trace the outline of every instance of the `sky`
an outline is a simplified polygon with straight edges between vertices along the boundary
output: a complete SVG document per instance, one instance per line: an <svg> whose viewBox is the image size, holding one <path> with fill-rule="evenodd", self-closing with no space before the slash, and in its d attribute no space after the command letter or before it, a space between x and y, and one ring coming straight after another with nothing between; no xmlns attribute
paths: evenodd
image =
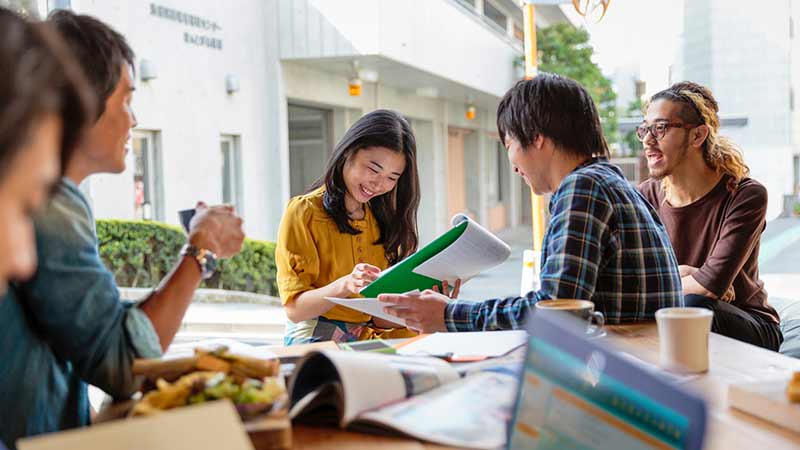
<svg viewBox="0 0 800 450"><path fill-rule="evenodd" d="M669 68L675 60L678 51L683 25L683 0L612 0L605 16L599 23L587 23L569 6L564 7L565 12L579 24L584 23L591 36L591 43L595 51L595 61L609 78L619 69L625 69L637 71L642 80L646 81L646 94L649 95L667 87L669 83Z"/></svg>

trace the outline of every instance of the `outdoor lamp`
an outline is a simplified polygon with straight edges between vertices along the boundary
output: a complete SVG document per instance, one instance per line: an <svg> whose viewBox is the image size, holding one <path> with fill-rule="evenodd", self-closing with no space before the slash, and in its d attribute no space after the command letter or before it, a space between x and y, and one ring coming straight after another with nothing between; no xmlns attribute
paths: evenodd
<svg viewBox="0 0 800 450"><path fill-rule="evenodd" d="M474 120L476 117L476 112L477 112L476 108L473 104L469 104L467 107L465 116L467 120Z"/></svg>
<svg viewBox="0 0 800 450"><path fill-rule="evenodd" d="M141 59L139 67L139 72L140 80L144 81L148 81L157 78L158 74L155 65L152 61L145 59Z"/></svg>
<svg viewBox="0 0 800 450"><path fill-rule="evenodd" d="M233 74L227 74L225 80L225 85L227 94L232 94L238 92L240 88L239 77Z"/></svg>
<svg viewBox="0 0 800 450"><path fill-rule="evenodd" d="M362 81L359 77L354 77L349 80L349 95L355 97L360 96L362 89Z"/></svg>

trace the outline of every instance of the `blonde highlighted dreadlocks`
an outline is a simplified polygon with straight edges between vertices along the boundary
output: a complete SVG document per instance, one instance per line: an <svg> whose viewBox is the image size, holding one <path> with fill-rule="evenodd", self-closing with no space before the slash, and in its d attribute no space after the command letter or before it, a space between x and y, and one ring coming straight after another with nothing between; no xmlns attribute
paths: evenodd
<svg viewBox="0 0 800 450"><path fill-rule="evenodd" d="M720 125L718 105L711 92L708 88L689 81L683 81L672 85L667 89L657 93L651 97L648 104L659 99L664 99L684 105L678 115L687 124L705 125L708 129L708 135L703 143L702 152L705 163L719 174L730 176L727 186L728 190L734 191L743 178L749 176L749 169L737 144L728 138L718 134ZM666 176L662 180L662 187L668 195L671 186Z"/></svg>

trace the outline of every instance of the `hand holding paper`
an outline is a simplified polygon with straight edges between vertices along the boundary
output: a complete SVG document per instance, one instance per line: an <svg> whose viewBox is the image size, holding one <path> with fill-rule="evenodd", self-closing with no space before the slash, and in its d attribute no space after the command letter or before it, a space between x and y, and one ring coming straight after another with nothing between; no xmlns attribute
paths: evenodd
<svg viewBox="0 0 800 450"><path fill-rule="evenodd" d="M384 304L383 312L392 316L400 318L409 329L417 332L430 333L442 331L447 332L444 320L444 312L449 299L448 297L432 290L427 290L417 295L399 294L382 294L377 299Z"/></svg>
<svg viewBox="0 0 800 450"><path fill-rule="evenodd" d="M406 326L405 320L393 314L386 313L384 310L386 304L379 302L377 298L344 298L326 297L326 300L370 315L377 318L404 326ZM406 293L403 295L410 296L420 295L419 290L415 290Z"/></svg>
<svg viewBox="0 0 800 450"><path fill-rule="evenodd" d="M362 288L378 278L381 272L380 268L366 263L359 263L353 268L352 272L344 277L340 278L342 285L342 290L348 294L357 294Z"/></svg>

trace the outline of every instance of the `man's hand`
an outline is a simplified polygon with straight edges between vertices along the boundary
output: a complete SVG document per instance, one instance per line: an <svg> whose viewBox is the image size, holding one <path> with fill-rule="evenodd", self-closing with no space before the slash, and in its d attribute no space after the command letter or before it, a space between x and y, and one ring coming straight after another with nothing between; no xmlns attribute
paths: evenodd
<svg viewBox="0 0 800 450"><path fill-rule="evenodd" d="M680 277L683 278L687 276L693 275L695 273L700 269L698 268L687 265L679 265L679 269Z"/></svg>
<svg viewBox="0 0 800 450"><path fill-rule="evenodd" d="M444 311L449 299L448 297L432 290L426 290L417 295L382 294L377 299L388 304L383 311L394 316L404 319L408 328L416 332L427 333L447 331L444 320Z"/></svg>
<svg viewBox="0 0 800 450"><path fill-rule="evenodd" d="M723 296L718 298L704 287L699 284L693 276L700 269L695 267L687 265L679 265L679 271L684 287L684 295L691 294L701 295L719 300L725 302L730 303L735 300L735 292L732 285L727 289Z"/></svg>
<svg viewBox="0 0 800 450"><path fill-rule="evenodd" d="M735 291L733 285L731 285L726 291L724 295L718 300L720 300L727 303L731 303L736 300L735 299Z"/></svg>
<svg viewBox="0 0 800 450"><path fill-rule="evenodd" d="M189 241L191 245L211 251L219 258L229 258L240 252L245 235L242 228L243 221L235 212L231 205L209 206L202 202L198 202L195 214L190 223Z"/></svg>

